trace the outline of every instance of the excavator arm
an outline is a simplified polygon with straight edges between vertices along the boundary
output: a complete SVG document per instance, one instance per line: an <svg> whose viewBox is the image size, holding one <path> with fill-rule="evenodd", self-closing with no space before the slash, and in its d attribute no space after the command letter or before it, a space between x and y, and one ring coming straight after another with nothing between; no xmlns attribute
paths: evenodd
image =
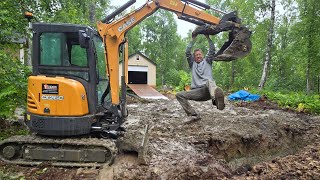
<svg viewBox="0 0 320 180"><path fill-rule="evenodd" d="M120 13L135 2L135 0L131 0L114 12L105 18L97 24L99 34L103 39L105 46L105 54L107 67L107 71L110 81L112 105L119 105L119 51L120 45L126 43L125 37L125 33L146 18L151 15L159 9L164 9L176 13L179 18L191 22L200 26L193 32L194 35L201 34L216 34L222 31L227 31L231 30L230 34L231 38L224 44L224 50L220 50L215 60L232 60L239 56L243 56L250 52L251 48L251 43L249 39L250 35L249 31L244 27L239 24L239 19L233 14L227 14L221 19L215 16L211 15L204 11L206 9L210 9L210 6L194 0L149 0L144 5L130 13L115 21L113 21L114 17ZM234 56L235 52L238 47L232 48L230 53L226 55L222 52L229 49L228 47L233 44L233 39L237 39L237 41L243 41L237 35L242 32L241 28L246 30L245 45L238 43L236 45L241 45L240 49L241 53ZM123 72L127 72L127 54L124 54L124 64L125 67Z"/></svg>

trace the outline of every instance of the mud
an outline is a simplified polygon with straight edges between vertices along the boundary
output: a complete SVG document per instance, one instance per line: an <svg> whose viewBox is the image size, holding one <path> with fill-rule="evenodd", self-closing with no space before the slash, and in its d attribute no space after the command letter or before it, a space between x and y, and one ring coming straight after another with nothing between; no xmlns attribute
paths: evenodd
<svg viewBox="0 0 320 180"><path fill-rule="evenodd" d="M239 178L243 175L256 177L261 175L252 170L259 163L271 161L275 159L298 153L306 146L315 142L319 142L319 133L320 117L300 114L262 107L247 108L228 103L225 109L222 111L217 110L210 102L191 102L194 107L201 113L201 120L193 122L189 122L177 101L175 99L168 101L157 101L129 104L129 116L126 125L127 131L132 133L137 132L141 136L142 127L146 124L151 125L148 154L149 158L148 165L143 166L136 163L137 159L133 157L129 158L121 157L116 159L115 164L110 167L106 167L100 170L99 179L104 179L108 178L115 179L214 179L231 178L235 176ZM139 144L138 137L133 139L134 135L129 133L131 138L125 138L132 146Z"/></svg>
<svg viewBox="0 0 320 180"><path fill-rule="evenodd" d="M35 167L25 167L10 165L0 162L0 180L2 171L7 172L16 172L15 176L31 179L79 179L184 179L320 179L320 116L316 116L295 113L287 110L280 110L277 105L264 100L253 103L246 103L242 102L234 103L227 102L226 108L220 112L209 102L190 102L199 111L202 119L197 121L189 121L176 99L156 101L143 101L132 98L128 103L129 115L125 127L127 131L117 144L125 151L120 152L111 166L107 165L99 169L81 168L62 168L43 165ZM138 150L142 136L145 124L151 125L147 158L147 165L139 165L136 153L132 152Z"/></svg>

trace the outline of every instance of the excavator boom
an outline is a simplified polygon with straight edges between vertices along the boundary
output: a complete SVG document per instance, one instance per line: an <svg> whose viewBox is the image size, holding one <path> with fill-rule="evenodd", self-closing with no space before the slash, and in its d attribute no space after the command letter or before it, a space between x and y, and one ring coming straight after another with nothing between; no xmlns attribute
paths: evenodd
<svg viewBox="0 0 320 180"><path fill-rule="evenodd" d="M223 31L231 31L229 34L229 39L218 52L215 59L218 61L222 60L227 61L233 60L246 55L250 52L251 48L250 36L251 32L245 27L239 24L240 22L236 15L237 14L226 14L221 19L206 12L205 9L210 9L211 7L203 3L193 0L149 0L144 5L130 13L117 20L114 20L115 16L122 12L136 1L135 0L131 0L114 12L105 18L97 24L99 33L105 44L105 57L108 68L107 72L110 78L111 96L112 104L117 105L120 103L119 96L119 58L118 54L120 45L126 41L124 35L128 31L136 25L159 9L164 9L176 13L179 18L198 25L200 26L194 31L194 34L205 34L214 35ZM125 64L128 59L124 59ZM126 68L124 72L128 71Z"/></svg>

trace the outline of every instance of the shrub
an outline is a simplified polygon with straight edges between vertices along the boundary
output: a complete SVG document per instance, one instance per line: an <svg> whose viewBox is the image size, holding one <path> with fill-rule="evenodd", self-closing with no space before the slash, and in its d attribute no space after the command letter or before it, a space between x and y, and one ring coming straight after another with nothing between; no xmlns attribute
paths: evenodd
<svg viewBox="0 0 320 180"><path fill-rule="evenodd" d="M183 91L186 85L192 86L191 85L191 77L190 73L188 73L182 70L181 71L180 69L179 74L180 79L179 86L177 86L175 90L178 91Z"/></svg>
<svg viewBox="0 0 320 180"><path fill-rule="evenodd" d="M257 90L253 90L252 92L260 94L265 94L269 100L270 100L277 103L280 107L293 109L299 112L302 112L316 114L320 114L320 96L318 95L308 95L302 92L276 92L268 90L259 91Z"/></svg>
<svg viewBox="0 0 320 180"><path fill-rule="evenodd" d="M27 77L30 72L26 66L25 66L16 58L6 54L6 51L0 49L0 110L0 119L4 119L12 116L16 107L21 106L25 106L26 102L27 90Z"/></svg>

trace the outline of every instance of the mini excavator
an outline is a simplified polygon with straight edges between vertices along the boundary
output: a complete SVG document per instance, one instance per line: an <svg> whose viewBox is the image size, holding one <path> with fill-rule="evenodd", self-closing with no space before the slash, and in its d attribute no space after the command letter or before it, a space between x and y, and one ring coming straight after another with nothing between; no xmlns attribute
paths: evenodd
<svg viewBox="0 0 320 180"><path fill-rule="evenodd" d="M131 0L97 23L97 30L86 26L70 24L32 23L32 75L28 77L27 111L25 122L33 134L26 136L14 136L0 142L0 157L4 162L26 165L38 165L44 162L57 166L100 166L106 163L111 164L118 151L116 143L118 136L124 132L122 126L128 115L126 104L126 88L128 73L128 43L125 37L126 32L159 9L167 10L175 13L181 19L195 24L199 27L194 31L194 35L201 34L215 35L223 31L229 32L229 39L222 47L215 56L215 61L230 61L247 55L251 49L250 37L251 33L245 26L241 25L240 20L234 12L223 15L221 19L206 12L213 8L208 5L194 0L149 0L139 8L117 19L115 17L136 2ZM147 139L148 127L146 127L142 143L137 152L145 154ZM121 78L119 78L119 60L124 62Z"/></svg>

